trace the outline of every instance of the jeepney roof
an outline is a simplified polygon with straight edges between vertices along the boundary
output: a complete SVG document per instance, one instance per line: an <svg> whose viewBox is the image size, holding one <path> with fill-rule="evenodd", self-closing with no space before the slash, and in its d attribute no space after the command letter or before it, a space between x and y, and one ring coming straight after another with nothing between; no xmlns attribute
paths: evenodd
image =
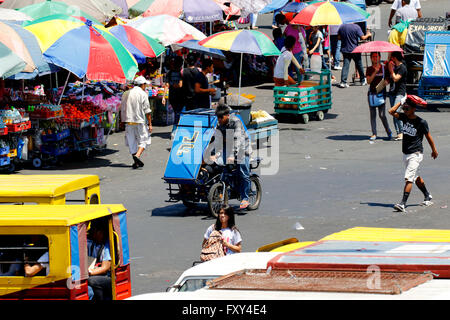
<svg viewBox="0 0 450 320"><path fill-rule="evenodd" d="M19 198L24 196L31 197L52 197L65 194L71 192L85 188L90 186L99 184L99 179L97 175L2 175L0 178L0 197L14 197Z"/></svg>
<svg viewBox="0 0 450 320"><path fill-rule="evenodd" d="M112 214L126 211L125 207L121 204L105 204L101 205L0 205L0 227L9 226L69 226L98 218Z"/></svg>

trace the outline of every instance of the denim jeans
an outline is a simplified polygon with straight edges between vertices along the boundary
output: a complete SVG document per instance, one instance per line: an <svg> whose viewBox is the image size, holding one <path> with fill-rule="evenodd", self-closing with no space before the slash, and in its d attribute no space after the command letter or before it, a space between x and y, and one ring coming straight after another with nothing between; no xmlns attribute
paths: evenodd
<svg viewBox="0 0 450 320"><path fill-rule="evenodd" d="M245 156L243 160L243 161L238 162L239 175L240 185L240 192L241 200L248 200L248 197L250 189L250 165L249 156Z"/></svg>
<svg viewBox="0 0 450 320"><path fill-rule="evenodd" d="M397 135L403 132L403 125L402 121L394 117L393 116L393 121L394 125ZM389 94L390 104L391 104L391 108L395 105L401 101L404 96L400 95L395 95Z"/></svg>
<svg viewBox="0 0 450 320"><path fill-rule="evenodd" d="M295 71L299 72L297 74L300 78L297 79L298 82L301 82L303 79L303 75L301 74L300 73L296 66L292 63L289 69L289 74L292 78L294 75L294 71ZM304 59L303 51L297 52L299 53L294 54L294 56L300 65L301 67Z"/></svg>
<svg viewBox="0 0 450 320"><path fill-rule="evenodd" d="M330 36L331 54L334 59L333 64L334 67L338 67L340 65L341 49L341 40L339 40L337 35L332 35Z"/></svg>
<svg viewBox="0 0 450 320"><path fill-rule="evenodd" d="M351 60L354 60L356 68L360 76L360 81L363 82L365 78L365 75L362 62L361 54L359 53L347 53L343 52L344 63L343 66L341 76L341 83L347 83L347 79L349 71Z"/></svg>
<svg viewBox="0 0 450 320"><path fill-rule="evenodd" d="M256 27L257 20L258 14L255 14L251 13L250 16L250 26L253 27L251 28Z"/></svg>
<svg viewBox="0 0 450 320"><path fill-rule="evenodd" d="M92 298L92 300L112 300L112 285L111 281L112 281L110 276L102 275L97 275L95 276L90 276L88 279L88 292L89 296L93 291L94 294ZM89 286L90 287L92 291L89 290Z"/></svg>

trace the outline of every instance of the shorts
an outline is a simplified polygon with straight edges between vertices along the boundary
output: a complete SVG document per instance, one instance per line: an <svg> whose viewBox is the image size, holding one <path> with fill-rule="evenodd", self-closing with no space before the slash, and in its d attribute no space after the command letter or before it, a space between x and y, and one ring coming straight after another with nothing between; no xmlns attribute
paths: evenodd
<svg viewBox="0 0 450 320"><path fill-rule="evenodd" d="M405 179L409 182L413 182L415 181L419 166L420 163L423 159L423 153L419 152L414 152L416 153L408 154L404 154L403 158L405 166Z"/></svg>
<svg viewBox="0 0 450 320"><path fill-rule="evenodd" d="M151 144L151 138L150 133L146 124L126 124L125 141L125 145L129 147L130 154L136 154L139 148L145 148Z"/></svg>

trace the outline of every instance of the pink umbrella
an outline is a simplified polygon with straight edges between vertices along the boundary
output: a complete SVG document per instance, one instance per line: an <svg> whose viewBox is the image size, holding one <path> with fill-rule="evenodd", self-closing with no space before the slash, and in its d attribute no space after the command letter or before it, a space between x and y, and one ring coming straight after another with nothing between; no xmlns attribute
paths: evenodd
<svg viewBox="0 0 450 320"><path fill-rule="evenodd" d="M351 52L354 53L359 53L380 52L392 52L396 51L403 52L403 50L398 46L385 41L371 41L358 46Z"/></svg>

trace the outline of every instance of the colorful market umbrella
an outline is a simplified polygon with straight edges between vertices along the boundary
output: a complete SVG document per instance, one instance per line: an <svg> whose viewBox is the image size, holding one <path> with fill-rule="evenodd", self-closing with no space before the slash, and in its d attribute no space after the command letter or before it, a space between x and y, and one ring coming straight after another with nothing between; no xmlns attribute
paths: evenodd
<svg viewBox="0 0 450 320"><path fill-rule="evenodd" d="M29 21L33 20L33 18L24 13L17 11L12 9L0 8L0 20L7 21Z"/></svg>
<svg viewBox="0 0 450 320"><path fill-rule="evenodd" d="M289 13L287 12L293 13L297 13L304 9L304 8L308 6L308 3L302 2L290 2L280 10L283 12Z"/></svg>
<svg viewBox="0 0 450 320"><path fill-rule="evenodd" d="M21 45L23 43L22 49L27 51L33 62L35 68L34 68L33 72L21 72L16 74L10 78L17 79L32 79L39 75L40 76L48 74L56 71L59 69L57 67L46 62L43 58L41 49L36 38L32 33L20 26L12 22L0 22L0 38L3 38L4 40L6 36L9 40L13 40L17 41L16 47ZM18 39L20 38L21 42Z"/></svg>
<svg viewBox="0 0 450 320"><path fill-rule="evenodd" d="M166 14L176 17L181 17L183 14L183 18L190 23L215 21L218 20L222 20L223 16L223 9L213 0L141 0L131 7L129 9L130 16L137 16L141 14L145 17Z"/></svg>
<svg viewBox="0 0 450 320"><path fill-rule="evenodd" d="M88 14L81 10L76 6L70 6L65 3L57 1L44 1L46 2L36 3L16 10L19 12L26 14L33 18L30 20L35 20L47 16L57 14L62 14L70 16L81 16L94 22L98 24L101 23Z"/></svg>
<svg viewBox="0 0 450 320"><path fill-rule="evenodd" d="M360 45L353 50L352 53L361 53L380 52L392 52L396 51L403 52L403 50L398 46L385 41L371 41Z"/></svg>
<svg viewBox="0 0 450 320"><path fill-rule="evenodd" d="M241 15L244 17L251 13L256 14L260 12L262 10L273 1L271 0L230 0L229 2L237 7L241 9Z"/></svg>
<svg viewBox="0 0 450 320"><path fill-rule="evenodd" d="M11 76L22 71L25 67L28 64L24 61L5 45L0 42L0 78L6 78Z"/></svg>
<svg viewBox="0 0 450 320"><path fill-rule="evenodd" d="M221 50L212 48L208 48L204 46L202 46L198 44L199 40L189 40L182 43L178 44L178 46L189 49L190 50L204 53L212 57L224 59L226 57L225 56Z"/></svg>
<svg viewBox="0 0 450 320"><path fill-rule="evenodd" d="M128 5L127 0L111 0L111 2L112 2L118 6L122 9L122 11L118 16L121 18L128 18Z"/></svg>
<svg viewBox="0 0 450 320"><path fill-rule="evenodd" d="M30 53L20 35L9 25L0 21L0 42L8 48L26 64L22 70L27 73L32 73L37 68L32 58Z"/></svg>
<svg viewBox="0 0 450 320"><path fill-rule="evenodd" d="M239 96L240 98L241 84L243 53L258 55L271 56L281 55L281 53L270 38L266 34L256 30L234 30L230 31L225 31L214 34L199 42L198 44L206 47L229 51L237 53L241 53L240 66L239 89Z"/></svg>
<svg viewBox="0 0 450 320"><path fill-rule="evenodd" d="M123 46L119 40L110 33L107 29L100 25L93 25L91 21L81 17L73 17L62 15L52 15L28 23L24 23L24 28L33 33L37 38L44 57L47 61L68 70L79 78L85 77L90 80L103 80L124 83L128 80L132 80L138 70L137 62L129 51Z"/></svg>
<svg viewBox="0 0 450 320"><path fill-rule="evenodd" d="M259 14L269 13L270 12L283 8L289 1L290 0L274 0L270 3L259 12Z"/></svg>
<svg viewBox="0 0 450 320"><path fill-rule="evenodd" d="M59 0L59 2L62 2L77 9L81 10L98 21L102 23L106 23L113 17L121 13L122 9L118 6L108 0ZM48 1L52 0L8 0L2 3L0 7L4 8L15 9L19 9L31 5Z"/></svg>
<svg viewBox="0 0 450 320"><path fill-rule="evenodd" d="M312 2L305 8L298 13L290 23L294 24L314 26L327 25L338 25L364 21L371 15L352 3L331 1L327 1L316 1Z"/></svg>
<svg viewBox="0 0 450 320"><path fill-rule="evenodd" d="M149 17L133 20L126 25L128 25L140 31L150 37L159 41L165 46L183 42L191 39L198 40L202 40L206 38L204 34L191 25L175 17L168 15L158 15L160 16Z"/></svg>
<svg viewBox="0 0 450 320"><path fill-rule="evenodd" d="M200 41L199 44L206 47L229 51L237 53L245 53L257 55L272 56L278 55L281 53L269 37L265 33L255 30L248 30L243 29L239 30L224 31L214 34Z"/></svg>
<svg viewBox="0 0 450 320"><path fill-rule="evenodd" d="M109 29L112 34L133 54L138 63L145 63L147 57L153 58L161 55L165 51L165 47L156 40L151 38L145 34L130 26L126 25L118 25Z"/></svg>

